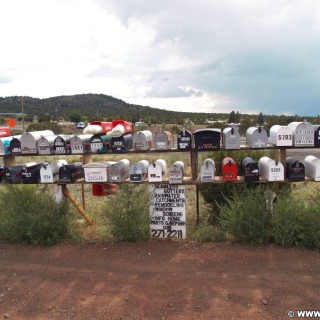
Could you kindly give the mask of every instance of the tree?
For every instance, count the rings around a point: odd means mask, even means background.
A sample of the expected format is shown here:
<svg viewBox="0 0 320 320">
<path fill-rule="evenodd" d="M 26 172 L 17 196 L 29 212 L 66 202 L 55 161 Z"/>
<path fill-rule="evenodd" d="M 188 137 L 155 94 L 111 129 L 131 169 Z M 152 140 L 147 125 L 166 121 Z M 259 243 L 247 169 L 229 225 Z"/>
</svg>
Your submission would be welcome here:
<svg viewBox="0 0 320 320">
<path fill-rule="evenodd" d="M 260 112 L 257 119 L 257 124 L 261 126 L 262 125 L 265 123 L 265 119 L 262 113 L 263 112 Z"/>
<path fill-rule="evenodd" d="M 228 123 L 239 123 L 240 121 L 240 114 L 238 111 L 237 113 L 234 111 L 233 111 L 229 114 Z"/>
</svg>

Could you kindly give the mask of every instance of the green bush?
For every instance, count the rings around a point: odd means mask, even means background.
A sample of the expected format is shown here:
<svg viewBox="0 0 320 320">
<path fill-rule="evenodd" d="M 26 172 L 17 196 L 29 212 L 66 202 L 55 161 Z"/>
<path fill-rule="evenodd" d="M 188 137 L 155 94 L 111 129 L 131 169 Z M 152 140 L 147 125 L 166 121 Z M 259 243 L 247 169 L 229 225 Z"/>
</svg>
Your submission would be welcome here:
<svg viewBox="0 0 320 320">
<path fill-rule="evenodd" d="M 0 205 L 1 209 L 0 218 L 0 239 L 13 242 L 28 243 L 36 245 L 50 245 L 55 243 L 64 238 L 67 234 L 67 219 L 66 217 L 67 207 L 65 203 L 56 203 L 53 195 L 40 189 L 40 187 L 35 185 L 5 185 L 0 193 Z"/>
<path fill-rule="evenodd" d="M 190 225 L 187 230 L 188 232 L 188 239 L 200 242 L 222 242 L 226 240 L 226 235 L 224 230 L 219 226 L 213 226 L 208 224 L 204 222 L 203 222 L 198 225 Z"/>
<path fill-rule="evenodd" d="M 149 211 L 149 203 L 146 185 L 139 185 L 129 184 L 131 185 L 122 184 L 116 194 L 108 196 L 105 208 L 106 216 L 108 220 L 108 227 L 110 234 L 115 240 L 120 241 L 134 242 L 146 240 L 150 238 Z"/>
</svg>

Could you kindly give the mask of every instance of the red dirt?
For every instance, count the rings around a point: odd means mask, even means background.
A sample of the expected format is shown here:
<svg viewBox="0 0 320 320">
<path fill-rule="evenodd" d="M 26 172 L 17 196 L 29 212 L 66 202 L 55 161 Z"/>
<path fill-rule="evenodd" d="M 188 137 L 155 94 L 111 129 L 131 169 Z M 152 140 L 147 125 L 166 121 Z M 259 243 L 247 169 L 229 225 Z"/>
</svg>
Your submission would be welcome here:
<svg viewBox="0 0 320 320">
<path fill-rule="evenodd" d="M 37 247 L 0 243 L 0 318 L 15 319 L 49 320 L 80 319 L 227 319 L 289 319 L 286 312 L 301 310 L 320 310 L 320 256 L 318 251 L 298 249 L 287 249 L 272 245 L 262 246 L 228 243 L 221 244 L 150 240 L 144 243 L 133 244 L 121 243 L 112 244 L 108 243 L 84 244 L 64 243 L 50 247 Z"/>
</svg>

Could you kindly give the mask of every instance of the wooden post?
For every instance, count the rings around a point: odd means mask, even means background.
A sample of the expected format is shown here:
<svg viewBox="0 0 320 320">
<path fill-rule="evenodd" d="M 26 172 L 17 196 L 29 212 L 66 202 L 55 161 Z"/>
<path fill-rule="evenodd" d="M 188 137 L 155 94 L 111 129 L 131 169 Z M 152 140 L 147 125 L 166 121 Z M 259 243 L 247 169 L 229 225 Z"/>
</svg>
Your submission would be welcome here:
<svg viewBox="0 0 320 320">
<path fill-rule="evenodd" d="M 8 155 L 3 157 L 3 162 L 5 167 L 11 166 L 15 166 L 16 164 L 16 158 L 14 156 Z"/>
</svg>

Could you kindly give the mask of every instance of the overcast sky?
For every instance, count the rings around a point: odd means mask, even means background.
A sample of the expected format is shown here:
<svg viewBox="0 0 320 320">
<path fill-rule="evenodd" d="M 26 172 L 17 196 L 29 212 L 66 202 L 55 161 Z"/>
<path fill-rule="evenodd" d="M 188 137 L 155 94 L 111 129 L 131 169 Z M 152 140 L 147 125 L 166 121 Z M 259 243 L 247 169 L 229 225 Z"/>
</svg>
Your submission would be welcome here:
<svg viewBox="0 0 320 320">
<path fill-rule="evenodd" d="M 225 112 L 237 111 L 245 113 L 320 115 L 320 0 L 163 0 L 159 1 L 139 0 L 0 0 L 0 96 L 24 95 L 41 98 L 86 93 L 103 93 L 133 103 L 169 110 L 199 112 Z"/>
</svg>

